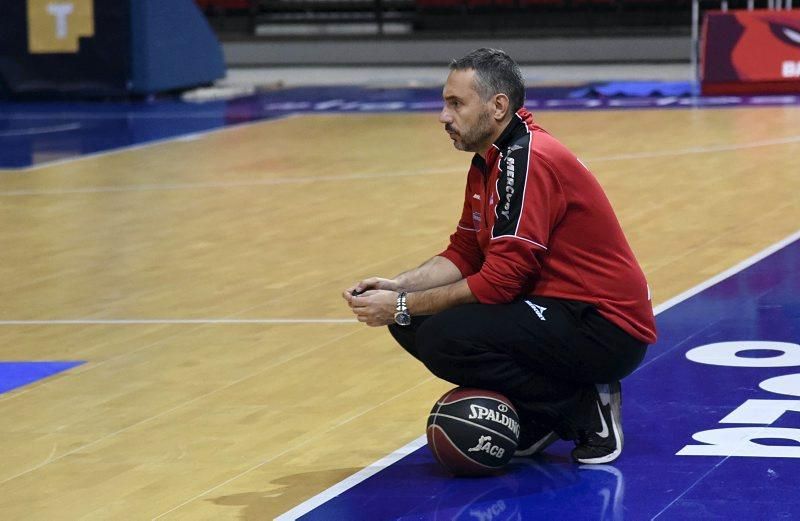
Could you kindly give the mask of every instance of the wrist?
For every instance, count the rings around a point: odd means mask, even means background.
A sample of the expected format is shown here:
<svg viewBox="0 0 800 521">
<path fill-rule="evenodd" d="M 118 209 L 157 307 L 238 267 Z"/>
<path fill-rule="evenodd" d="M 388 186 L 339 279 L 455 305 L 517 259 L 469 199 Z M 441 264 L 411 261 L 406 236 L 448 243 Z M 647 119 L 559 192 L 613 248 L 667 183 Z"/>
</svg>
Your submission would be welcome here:
<svg viewBox="0 0 800 521">
<path fill-rule="evenodd" d="M 394 317 L 394 321 L 397 325 L 404 326 L 410 325 L 411 321 L 411 316 L 408 310 L 407 303 L 407 294 L 404 290 L 397 293 Z"/>
<path fill-rule="evenodd" d="M 406 289 L 406 282 L 402 276 L 398 276 L 390 281 L 392 282 L 394 287 L 392 289 L 397 292 L 405 291 Z"/>
</svg>

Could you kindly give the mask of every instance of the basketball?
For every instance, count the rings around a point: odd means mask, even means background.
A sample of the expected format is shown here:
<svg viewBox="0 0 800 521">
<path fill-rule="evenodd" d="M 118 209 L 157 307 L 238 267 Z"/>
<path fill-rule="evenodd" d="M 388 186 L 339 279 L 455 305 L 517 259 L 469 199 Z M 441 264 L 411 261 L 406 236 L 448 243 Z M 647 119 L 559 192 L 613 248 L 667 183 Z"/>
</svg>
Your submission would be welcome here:
<svg viewBox="0 0 800 521">
<path fill-rule="evenodd" d="M 459 387 L 446 393 L 436 402 L 429 415 L 426 430 L 428 445 L 438 462 L 450 473 L 457 476 L 476 476 L 494 473 L 506 465 L 513 455 L 519 440 L 519 419 L 516 411 L 508 398 L 496 392 L 479 389 Z"/>
</svg>

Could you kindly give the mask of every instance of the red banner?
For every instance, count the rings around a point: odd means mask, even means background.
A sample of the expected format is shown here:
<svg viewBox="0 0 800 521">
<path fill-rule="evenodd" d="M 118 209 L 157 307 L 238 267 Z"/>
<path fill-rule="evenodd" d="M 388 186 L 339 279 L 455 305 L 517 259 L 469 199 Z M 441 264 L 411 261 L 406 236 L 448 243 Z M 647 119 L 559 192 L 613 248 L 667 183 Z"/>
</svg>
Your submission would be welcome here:
<svg viewBox="0 0 800 521">
<path fill-rule="evenodd" d="M 756 10 L 750 11 L 708 12 L 704 19 L 701 43 L 701 78 L 703 94 L 752 94 L 770 92 L 800 92 L 800 10 Z"/>
</svg>

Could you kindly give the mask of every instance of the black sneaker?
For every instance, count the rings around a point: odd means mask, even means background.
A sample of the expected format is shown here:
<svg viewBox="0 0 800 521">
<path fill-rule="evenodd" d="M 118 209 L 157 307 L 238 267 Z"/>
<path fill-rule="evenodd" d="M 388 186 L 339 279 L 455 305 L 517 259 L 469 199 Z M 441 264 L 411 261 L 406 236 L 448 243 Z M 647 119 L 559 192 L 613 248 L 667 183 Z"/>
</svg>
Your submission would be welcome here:
<svg viewBox="0 0 800 521">
<path fill-rule="evenodd" d="M 521 428 L 518 447 L 514 454 L 514 457 L 523 457 L 532 456 L 541 452 L 553 443 L 559 439 L 558 434 L 550 428 L 544 427 L 534 422 L 530 422 Z"/>
<path fill-rule="evenodd" d="M 590 431 L 582 433 L 576 447 L 572 452 L 572 456 L 575 461 L 585 464 L 602 464 L 611 462 L 618 458 L 623 448 L 623 434 L 621 424 L 621 385 L 618 381 L 611 384 L 596 384 L 597 391 L 596 408 L 599 415 L 600 431 Z"/>
</svg>

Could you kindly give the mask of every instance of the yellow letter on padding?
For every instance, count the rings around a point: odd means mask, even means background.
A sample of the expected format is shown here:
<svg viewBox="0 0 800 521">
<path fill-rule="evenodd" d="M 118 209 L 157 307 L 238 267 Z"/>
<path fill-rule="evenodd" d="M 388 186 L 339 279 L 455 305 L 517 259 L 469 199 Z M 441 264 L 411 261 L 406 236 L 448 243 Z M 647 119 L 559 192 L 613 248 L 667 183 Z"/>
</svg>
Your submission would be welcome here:
<svg viewBox="0 0 800 521">
<path fill-rule="evenodd" d="M 93 0 L 27 0 L 29 47 L 29 53 L 77 53 L 79 48 L 79 37 L 94 36 Z"/>
</svg>

